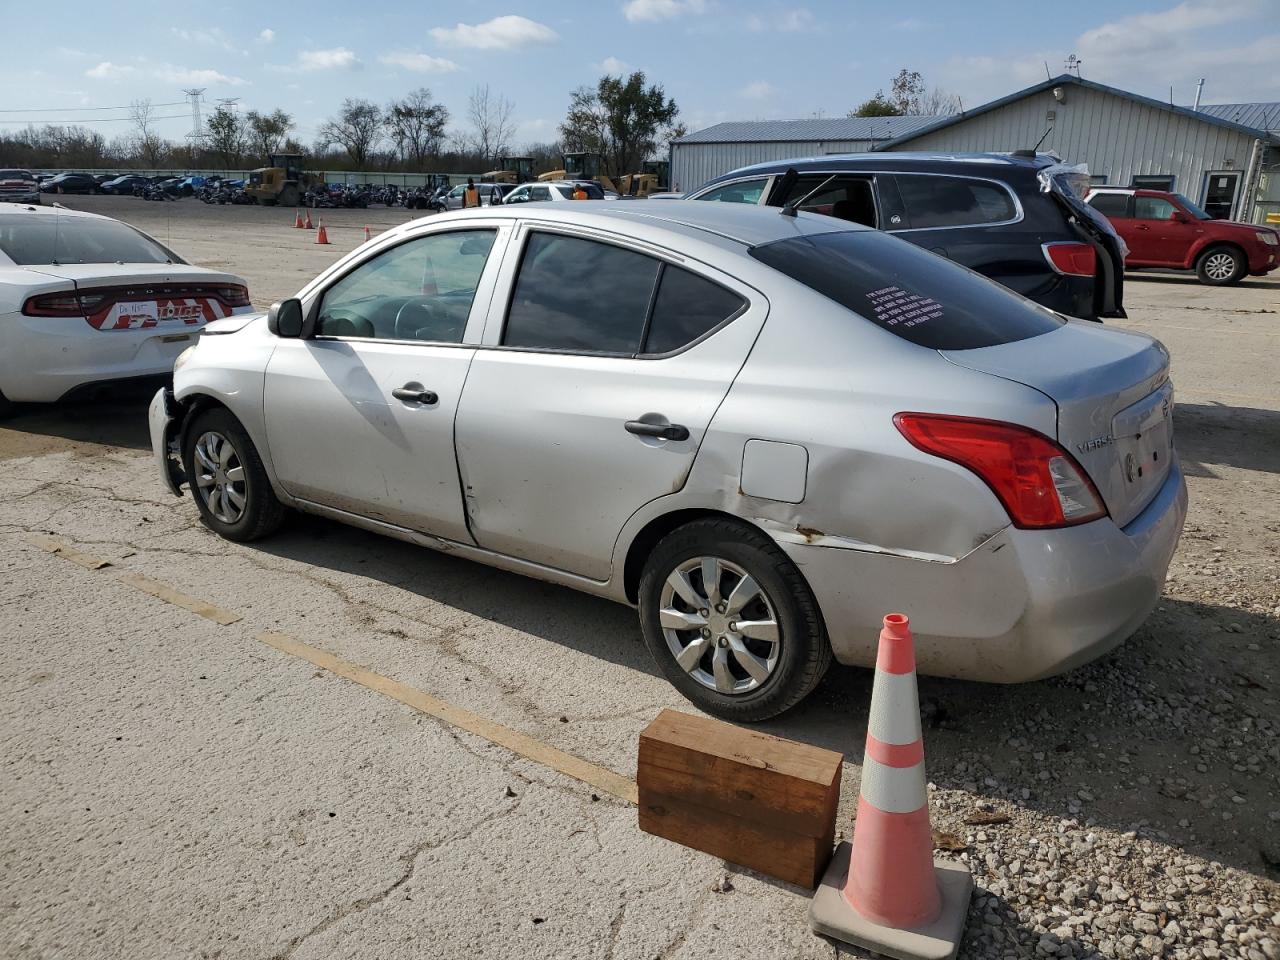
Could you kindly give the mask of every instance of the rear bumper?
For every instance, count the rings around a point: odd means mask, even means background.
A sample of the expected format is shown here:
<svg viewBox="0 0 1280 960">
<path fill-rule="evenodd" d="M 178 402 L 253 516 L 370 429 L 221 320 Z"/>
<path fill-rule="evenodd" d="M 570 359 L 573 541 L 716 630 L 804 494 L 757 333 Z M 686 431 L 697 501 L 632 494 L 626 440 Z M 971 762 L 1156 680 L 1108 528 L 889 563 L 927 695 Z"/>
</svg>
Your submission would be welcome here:
<svg viewBox="0 0 1280 960">
<path fill-rule="evenodd" d="M 101 392 L 116 384 L 150 378 L 167 379 L 172 373 L 174 360 L 181 351 L 196 342 L 200 329 L 179 325 L 129 330 L 97 330 L 80 317 L 59 318 L 29 317 L 12 312 L 0 316 L 0 391 L 12 401 L 42 403 L 70 399 L 85 391 Z"/>
<path fill-rule="evenodd" d="M 808 579 L 822 609 L 836 658 L 849 665 L 873 666 L 881 616 L 898 610 L 911 616 L 918 668 L 924 674 L 992 682 L 1026 682 L 1058 674 L 1102 655 L 1133 634 L 1156 605 L 1186 517 L 1187 493 L 1181 469 L 1176 463 L 1154 501 L 1123 530 L 1107 518 L 1077 527 L 1046 531 L 1004 529 L 957 562 L 944 563 L 816 545 L 780 543 Z"/>
</svg>

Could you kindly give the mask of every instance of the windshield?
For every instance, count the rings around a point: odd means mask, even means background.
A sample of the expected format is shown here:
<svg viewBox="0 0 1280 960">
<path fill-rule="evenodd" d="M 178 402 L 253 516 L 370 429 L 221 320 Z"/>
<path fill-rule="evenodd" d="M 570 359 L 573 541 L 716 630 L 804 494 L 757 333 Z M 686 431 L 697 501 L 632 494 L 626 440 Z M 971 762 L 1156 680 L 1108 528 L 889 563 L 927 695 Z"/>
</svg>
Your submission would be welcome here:
<svg viewBox="0 0 1280 960">
<path fill-rule="evenodd" d="M 1185 210 L 1196 218 L 1202 220 L 1209 220 L 1213 218 L 1185 196 L 1181 194 L 1175 194 L 1176 198 Z"/>
<path fill-rule="evenodd" d="M 1065 322 L 1046 309 L 953 262 L 877 231 L 859 230 L 790 238 L 751 248 L 749 255 L 825 296 L 894 335 L 917 345 L 940 350 L 964 350 L 1024 340 L 1056 329 Z"/>
<path fill-rule="evenodd" d="M 116 221 L 75 217 L 20 215 L 0 215 L 0 250 L 17 265 L 38 265 L 92 263 L 169 263 L 182 261 L 158 244 L 127 225 Z"/>
</svg>

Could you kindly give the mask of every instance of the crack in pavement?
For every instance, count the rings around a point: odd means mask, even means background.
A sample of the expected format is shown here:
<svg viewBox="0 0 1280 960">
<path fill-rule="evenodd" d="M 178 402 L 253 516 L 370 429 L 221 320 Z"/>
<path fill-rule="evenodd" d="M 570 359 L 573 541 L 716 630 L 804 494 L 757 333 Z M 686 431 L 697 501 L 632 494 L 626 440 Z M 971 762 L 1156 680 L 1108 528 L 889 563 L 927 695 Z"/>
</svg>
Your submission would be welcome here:
<svg viewBox="0 0 1280 960">
<path fill-rule="evenodd" d="M 405 865 L 405 870 L 389 884 L 377 892 L 358 899 L 338 908 L 303 934 L 296 936 L 282 949 L 271 955 L 270 960 L 286 960 L 291 957 L 309 940 L 324 933 L 347 918 L 363 912 L 384 901 L 413 878 L 422 854 L 468 838 L 488 824 L 505 817 L 518 810 L 523 799 L 521 794 L 506 808 L 494 811 L 480 819 L 464 831 L 436 840 L 417 845 L 399 857 Z"/>
</svg>

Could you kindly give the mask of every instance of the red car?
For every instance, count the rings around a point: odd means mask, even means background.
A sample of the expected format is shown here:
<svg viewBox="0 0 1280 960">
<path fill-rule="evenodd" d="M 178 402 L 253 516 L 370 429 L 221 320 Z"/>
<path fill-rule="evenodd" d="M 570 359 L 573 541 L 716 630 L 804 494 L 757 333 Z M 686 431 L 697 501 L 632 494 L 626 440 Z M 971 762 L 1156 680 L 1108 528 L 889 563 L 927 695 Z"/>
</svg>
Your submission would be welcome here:
<svg viewBox="0 0 1280 960">
<path fill-rule="evenodd" d="M 1247 275 L 1262 276 L 1280 267 L 1280 232 L 1268 227 L 1238 222 L 1214 219 L 1181 194 L 1145 189 L 1100 187 L 1090 191 L 1087 202 L 1110 220 L 1130 249 L 1124 263 L 1128 267 L 1160 267 L 1195 271 L 1202 283 L 1212 285 L 1236 284 Z"/>
</svg>

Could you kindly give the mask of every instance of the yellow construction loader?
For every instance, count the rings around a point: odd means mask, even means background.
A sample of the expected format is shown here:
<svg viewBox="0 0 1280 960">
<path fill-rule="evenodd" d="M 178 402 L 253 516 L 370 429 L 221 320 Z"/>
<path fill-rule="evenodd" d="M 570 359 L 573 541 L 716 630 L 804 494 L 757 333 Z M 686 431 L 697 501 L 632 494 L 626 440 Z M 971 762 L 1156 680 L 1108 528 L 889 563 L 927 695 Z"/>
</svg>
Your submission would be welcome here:
<svg viewBox="0 0 1280 960">
<path fill-rule="evenodd" d="M 481 175 L 480 182 L 485 183 L 499 183 L 516 184 L 533 181 L 534 157 L 498 157 L 499 169 L 487 172 Z"/>
<path fill-rule="evenodd" d="M 314 181 L 323 181 L 323 175 L 309 174 L 303 170 L 304 157 L 299 154 L 271 154 L 268 159 L 270 165 L 252 170 L 245 191 L 258 203 L 264 205 L 296 206 L 304 192 L 309 189 Z"/>
</svg>

